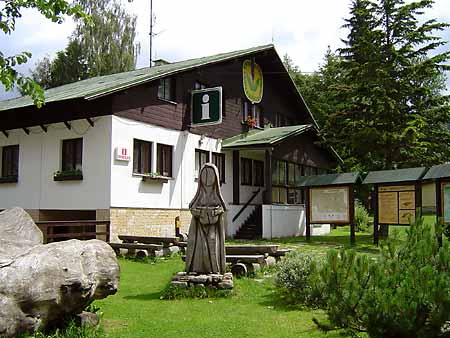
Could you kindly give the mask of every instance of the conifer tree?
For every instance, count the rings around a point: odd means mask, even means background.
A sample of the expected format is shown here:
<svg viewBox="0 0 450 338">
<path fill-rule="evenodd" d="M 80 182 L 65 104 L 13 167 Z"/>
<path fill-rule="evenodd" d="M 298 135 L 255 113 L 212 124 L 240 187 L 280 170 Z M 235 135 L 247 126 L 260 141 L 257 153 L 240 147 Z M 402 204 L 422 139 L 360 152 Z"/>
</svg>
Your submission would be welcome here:
<svg viewBox="0 0 450 338">
<path fill-rule="evenodd" d="M 349 30 L 349 34 L 345 42 L 347 46 L 339 51 L 343 59 L 341 66 L 345 75 L 341 96 L 348 104 L 329 116 L 324 129 L 324 135 L 338 150 L 345 159 L 348 167 L 361 170 L 382 169 L 419 165 L 430 165 L 450 159 L 450 148 L 441 138 L 449 139 L 450 135 L 446 124 L 450 119 L 449 97 L 442 94 L 442 85 L 443 71 L 447 68 L 444 64 L 450 57 L 450 52 L 437 53 L 436 48 L 446 43 L 433 34 L 449 25 L 431 20 L 420 22 L 424 10 L 432 6 L 433 0 L 424 0 L 406 4 L 401 0 L 353 0 L 350 16 L 345 25 Z"/>
</svg>

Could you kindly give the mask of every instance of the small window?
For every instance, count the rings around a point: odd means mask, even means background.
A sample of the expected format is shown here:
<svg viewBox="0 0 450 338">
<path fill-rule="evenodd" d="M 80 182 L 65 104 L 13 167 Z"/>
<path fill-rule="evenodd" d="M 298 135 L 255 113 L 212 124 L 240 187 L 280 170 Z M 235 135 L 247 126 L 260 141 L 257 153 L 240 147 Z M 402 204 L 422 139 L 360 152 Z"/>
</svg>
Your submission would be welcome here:
<svg viewBox="0 0 450 338">
<path fill-rule="evenodd" d="M 288 185 L 293 186 L 295 185 L 295 164 L 293 163 L 289 163 L 288 166 Z"/>
<path fill-rule="evenodd" d="M 241 165 L 242 169 L 241 180 L 241 184 L 244 185 L 252 185 L 252 160 L 250 159 L 245 158 L 241 158 Z"/>
<path fill-rule="evenodd" d="M 175 80 L 172 78 L 163 78 L 165 79 L 160 79 L 160 82 L 158 88 L 158 98 L 161 99 L 175 102 L 176 101 L 175 94 Z"/>
<path fill-rule="evenodd" d="M 82 168 L 82 160 L 83 140 L 81 137 L 76 139 L 71 139 L 63 140 L 62 147 L 62 171 L 81 170 Z"/>
<path fill-rule="evenodd" d="M 141 174 L 150 173 L 151 171 L 152 144 L 151 142 L 134 139 L 133 156 L 133 172 Z"/>
<path fill-rule="evenodd" d="M 159 144 L 157 146 L 157 171 L 158 171 L 160 175 L 167 177 L 172 177 L 172 156 L 173 150 L 172 152 L 173 147 L 169 145 Z"/>
<path fill-rule="evenodd" d="M 254 185 L 257 186 L 264 186 L 264 162 L 255 160 L 253 163 L 254 167 Z"/>
<path fill-rule="evenodd" d="M 287 200 L 287 190 L 286 188 L 278 187 L 273 187 L 272 190 L 272 202 L 275 203 L 282 204 L 286 204 Z"/>
<path fill-rule="evenodd" d="M 225 183 L 225 154 L 219 153 L 214 153 L 213 151 L 212 156 L 212 160 L 213 164 L 217 167 L 219 173 L 220 181 L 221 183 Z"/>
<path fill-rule="evenodd" d="M 274 185 L 278 185 L 285 186 L 287 183 L 287 161 L 275 160 L 272 170 L 272 184 Z"/>
<path fill-rule="evenodd" d="M 303 202 L 303 197 L 302 190 L 300 189 L 288 189 L 287 203 L 290 204 L 302 204 Z"/>
<path fill-rule="evenodd" d="M 205 84 L 198 81 L 196 81 L 194 85 L 194 89 L 196 90 L 205 89 L 208 87 Z"/>
<path fill-rule="evenodd" d="M 262 120 L 261 107 L 258 105 L 253 104 L 246 100 L 243 101 L 242 120 L 243 122 L 247 120 L 248 116 L 255 120 L 255 127 L 261 127 L 262 123 Z"/>
<path fill-rule="evenodd" d="M 204 150 L 196 149 L 195 150 L 195 170 L 197 174 L 197 177 L 199 177 L 199 172 L 203 166 L 203 165 L 209 161 L 209 152 Z"/>
<path fill-rule="evenodd" d="M 6 146 L 2 148 L 2 177 L 18 177 L 19 159 L 19 145 L 12 145 L 10 146 Z"/>
</svg>

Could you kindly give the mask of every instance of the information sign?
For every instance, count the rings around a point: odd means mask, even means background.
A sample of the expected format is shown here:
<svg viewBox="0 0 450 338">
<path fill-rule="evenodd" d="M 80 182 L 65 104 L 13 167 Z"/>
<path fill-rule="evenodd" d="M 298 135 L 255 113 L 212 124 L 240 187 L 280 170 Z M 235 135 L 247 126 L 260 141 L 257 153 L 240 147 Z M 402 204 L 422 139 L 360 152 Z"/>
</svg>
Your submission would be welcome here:
<svg viewBox="0 0 450 338">
<path fill-rule="evenodd" d="M 349 207 L 350 203 L 349 198 L 349 186 L 344 187 L 310 188 L 310 223 L 324 224 L 348 224 L 350 221 L 350 216 Z"/>
<path fill-rule="evenodd" d="M 441 200 L 442 208 L 443 220 L 445 224 L 449 224 L 450 226 L 450 182 L 443 182 L 441 186 L 441 190 L 442 196 Z"/>
<path fill-rule="evenodd" d="M 216 88 L 211 88 L 192 91 L 192 125 L 198 126 L 207 125 L 211 125 L 220 124 L 222 121 L 222 87 L 214 87 Z"/>
<path fill-rule="evenodd" d="M 378 189 L 378 214 L 379 224 L 402 225 L 409 225 L 410 223 L 415 221 L 415 185 L 407 185 L 403 186 L 399 185 L 397 186 L 380 186 Z"/>
</svg>

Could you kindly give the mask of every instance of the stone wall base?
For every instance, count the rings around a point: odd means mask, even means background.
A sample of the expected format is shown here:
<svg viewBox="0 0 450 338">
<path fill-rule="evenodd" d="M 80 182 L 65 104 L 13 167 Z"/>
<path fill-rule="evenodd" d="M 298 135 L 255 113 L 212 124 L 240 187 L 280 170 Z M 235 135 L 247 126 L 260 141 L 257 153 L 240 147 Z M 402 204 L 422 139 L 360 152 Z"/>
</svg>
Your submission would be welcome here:
<svg viewBox="0 0 450 338">
<path fill-rule="evenodd" d="M 148 236 L 175 237 L 175 218 L 179 215 L 181 223 L 181 227 L 180 231 L 187 233 L 190 225 L 191 217 L 190 211 L 187 209 L 154 209 L 132 208 L 110 208 L 111 234 L 111 242 L 119 242 L 118 235 Z"/>
</svg>

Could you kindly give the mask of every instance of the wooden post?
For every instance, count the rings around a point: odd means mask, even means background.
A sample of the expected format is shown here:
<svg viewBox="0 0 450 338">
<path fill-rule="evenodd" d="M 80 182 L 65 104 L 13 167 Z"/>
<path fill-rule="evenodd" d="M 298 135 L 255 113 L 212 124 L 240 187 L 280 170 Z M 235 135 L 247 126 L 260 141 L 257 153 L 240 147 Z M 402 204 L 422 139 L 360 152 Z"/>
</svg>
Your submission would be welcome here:
<svg viewBox="0 0 450 338">
<path fill-rule="evenodd" d="M 266 188 L 264 199 L 264 204 L 268 204 L 271 205 L 273 201 L 272 200 L 272 150 L 270 149 L 266 149 L 265 152 L 265 180 L 264 180 Z"/>
<path fill-rule="evenodd" d="M 350 239 L 351 245 L 354 245 L 356 241 L 355 226 L 355 219 L 354 194 L 354 186 L 350 184 L 349 189 L 349 208 L 350 228 Z"/>
<path fill-rule="evenodd" d="M 375 184 L 374 187 L 373 196 L 373 200 L 374 220 L 374 244 L 378 246 L 379 240 L 378 228 L 379 216 L 378 194 L 378 184 Z"/>
<path fill-rule="evenodd" d="M 416 211 L 415 218 L 416 220 L 421 217 L 422 217 L 422 184 L 419 180 L 415 185 L 415 207 Z"/>
<path fill-rule="evenodd" d="M 441 179 L 437 179 L 436 182 L 435 192 L 436 194 L 436 227 L 443 226 L 442 217 L 442 202 L 441 187 L 442 183 Z M 436 231 L 438 238 L 439 245 L 442 246 L 442 229 L 441 227 L 441 231 Z"/>
<path fill-rule="evenodd" d="M 306 238 L 309 242 L 311 236 L 310 217 L 310 196 L 309 191 L 310 193 L 310 189 L 308 186 L 306 189 L 305 203 L 306 215 Z"/>
<path fill-rule="evenodd" d="M 240 165 L 239 150 L 233 150 L 233 204 L 235 205 L 239 205 L 240 203 Z"/>
</svg>

